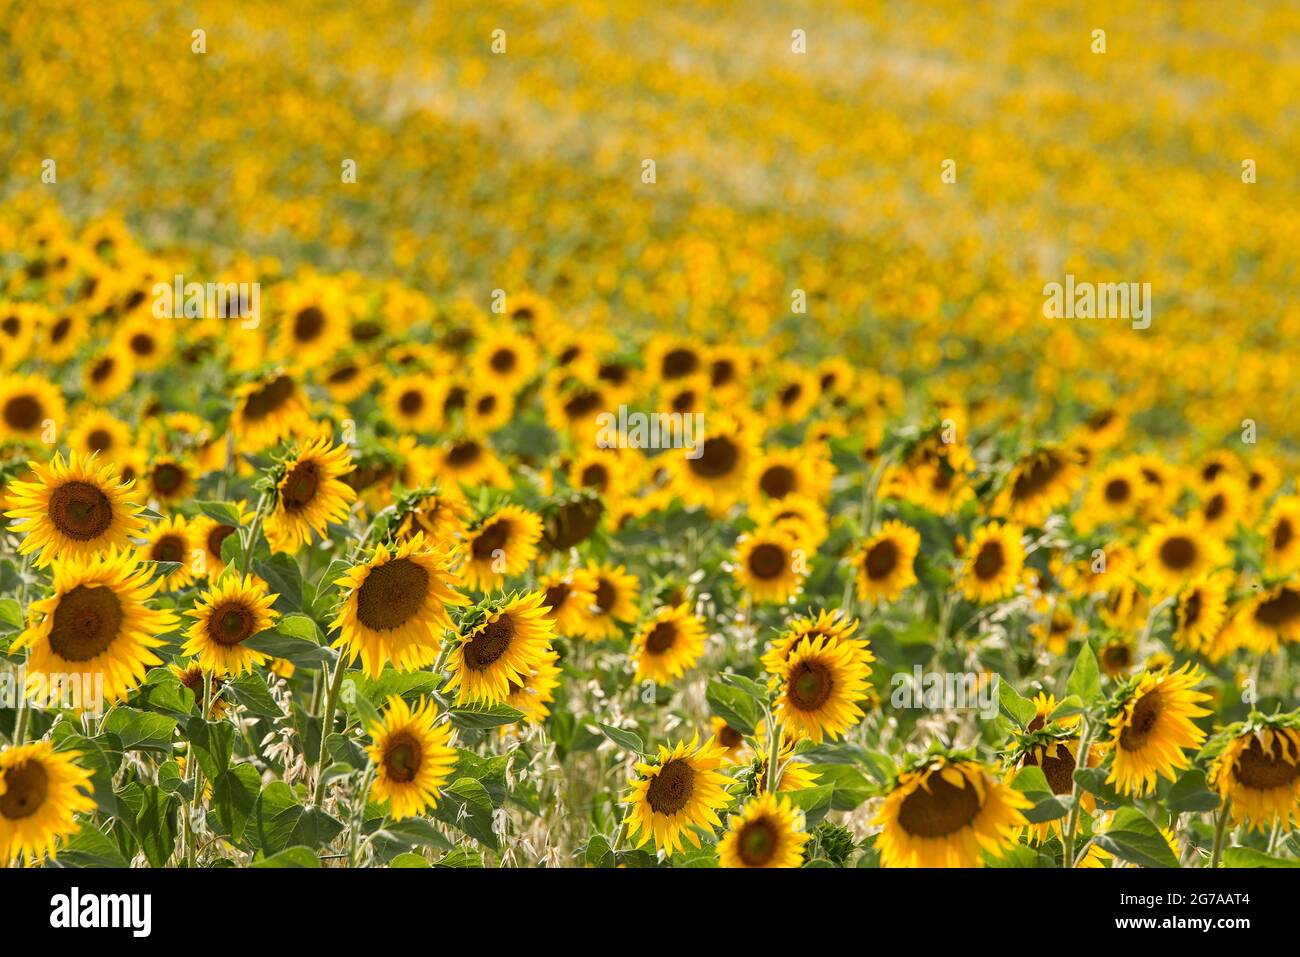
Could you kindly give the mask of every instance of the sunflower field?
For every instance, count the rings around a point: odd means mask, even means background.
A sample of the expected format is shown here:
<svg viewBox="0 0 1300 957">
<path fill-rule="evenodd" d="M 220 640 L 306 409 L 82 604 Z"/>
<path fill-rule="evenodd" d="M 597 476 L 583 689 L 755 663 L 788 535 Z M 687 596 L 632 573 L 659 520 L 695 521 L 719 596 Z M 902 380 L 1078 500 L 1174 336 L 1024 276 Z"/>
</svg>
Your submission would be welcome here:
<svg viewBox="0 0 1300 957">
<path fill-rule="evenodd" d="M 1300 867 L 1300 286 L 1300 7 L 1293 3 L 1096 3 L 495 0 L 485 3 L 0 0 L 0 865 L 18 868 L 1215 868 Z"/>
</svg>

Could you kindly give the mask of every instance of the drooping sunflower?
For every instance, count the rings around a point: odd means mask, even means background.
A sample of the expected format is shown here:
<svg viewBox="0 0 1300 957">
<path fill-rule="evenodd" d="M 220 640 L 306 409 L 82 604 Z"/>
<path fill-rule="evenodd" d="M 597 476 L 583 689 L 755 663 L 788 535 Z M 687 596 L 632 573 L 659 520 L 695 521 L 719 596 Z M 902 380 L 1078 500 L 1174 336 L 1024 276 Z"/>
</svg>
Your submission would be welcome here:
<svg viewBox="0 0 1300 957">
<path fill-rule="evenodd" d="M 523 685 L 546 656 L 551 647 L 554 625 L 547 619 L 542 592 L 513 594 L 497 600 L 480 604 L 462 619 L 459 641 L 448 658 L 449 679 L 445 689 L 459 689 L 459 700 L 504 703 L 511 693 L 511 683 Z"/>
<path fill-rule="evenodd" d="M 1075 492 L 1083 472 L 1068 449 L 1049 447 L 1034 452 L 1021 459 L 1013 469 L 994 504 L 994 513 L 1019 524 L 1038 525 L 1055 509 L 1068 503 Z"/>
<path fill-rule="evenodd" d="M 458 755 L 452 744 L 452 729 L 449 721 L 438 722 L 435 704 L 424 699 L 412 710 L 399 695 L 391 695 L 381 723 L 371 723 L 369 730 L 372 740 L 366 751 L 375 768 L 373 791 L 375 800 L 389 802 L 391 815 L 396 820 L 419 815 L 436 808 L 442 788 L 450 778 Z"/>
<path fill-rule="evenodd" d="M 527 724 L 542 724 L 550 712 L 548 706 L 555 698 L 555 689 L 559 686 L 562 670 L 558 665 L 559 653 L 549 648 L 535 665 L 531 673 L 524 676 L 522 681 L 510 683 L 508 696 L 505 703 L 523 713 Z"/>
<path fill-rule="evenodd" d="M 809 558 L 802 551 L 795 533 L 783 526 L 756 530 L 739 538 L 736 544 L 736 556 L 733 574 L 738 585 L 757 602 L 784 603 L 798 593 L 807 574 Z"/>
<path fill-rule="evenodd" d="M 792 868 L 801 866 L 805 846 L 811 837 L 803 830 L 801 813 L 796 810 L 787 798 L 768 793 L 750 800 L 741 813 L 730 817 L 727 832 L 718 843 L 719 862 L 723 868 Z"/>
<path fill-rule="evenodd" d="M 282 467 L 282 473 L 278 482 L 275 508 L 263 523 L 272 551 L 295 552 L 310 540 L 312 531 L 324 538 L 329 522 L 339 523 L 347 519 L 351 503 L 356 499 L 357 492 L 341 480 L 352 468 L 350 451 L 345 444 L 330 448 L 331 438 L 322 436 L 303 445 Z"/>
<path fill-rule="evenodd" d="M 262 451 L 307 428 L 311 422 L 310 404 L 307 395 L 292 375 L 283 370 L 264 378 L 248 382 L 237 389 L 230 425 L 241 447 L 252 452 Z"/>
<path fill-rule="evenodd" d="M 902 770 L 873 822 L 884 826 L 876 842 L 884 867 L 981 867 L 984 862 L 984 850 L 997 857 L 1016 844 L 1021 829 L 1028 823 L 1023 812 L 1032 805 L 1023 795 L 993 777 L 982 764 L 968 757 L 941 755 L 926 755 Z"/>
<path fill-rule="evenodd" d="M 702 654 L 707 637 L 703 621 L 691 611 L 688 604 L 661 607 L 633 638 L 631 655 L 635 668 L 635 680 L 667 684 L 680 677 L 697 662 Z"/>
<path fill-rule="evenodd" d="M 158 521 L 146 531 L 144 544 L 141 549 L 143 556 L 154 562 L 179 563 L 180 567 L 163 577 L 163 591 L 175 591 L 194 582 L 193 564 L 191 558 L 191 532 L 184 517 L 178 514 Z"/>
<path fill-rule="evenodd" d="M 543 519 L 535 513 L 517 505 L 505 505 L 494 511 L 466 533 L 465 564 L 461 572 L 468 587 L 485 591 L 502 587 L 507 577 L 520 576 L 537 556 L 537 545 L 543 534 Z"/>
<path fill-rule="evenodd" d="M 858 702 L 867 697 L 867 678 L 871 669 L 857 652 L 854 642 L 823 635 L 804 636 L 780 666 L 777 713 L 788 729 L 819 744 L 827 737 L 838 738 L 862 718 L 864 713 Z"/>
<path fill-rule="evenodd" d="M 0 376 L 0 441 L 40 442 L 51 427 L 54 436 L 58 435 L 68 423 L 66 407 L 62 394 L 58 387 L 46 379 L 37 375 L 21 376 Z"/>
<path fill-rule="evenodd" d="M 586 569 L 577 568 L 565 573 L 558 573 L 542 577 L 539 582 L 539 587 L 543 593 L 543 604 L 549 608 L 548 617 L 555 622 L 557 636 L 569 638 L 580 638 L 586 635 L 591 621 L 597 583 L 594 575 Z"/>
<path fill-rule="evenodd" d="M 1016 731 L 1004 752 L 1009 769 L 1006 782 L 1010 784 L 1025 767 L 1036 767 L 1040 769 L 1053 793 L 1057 795 L 1068 795 L 1073 792 L 1075 771 L 1081 742 L 1078 729 L 1079 715 L 1053 720 L 1052 716 L 1058 705 L 1054 696 L 1040 693 L 1033 700 L 1036 709 L 1035 716 L 1024 729 Z M 1052 821 L 1029 825 L 1029 830 L 1041 844 L 1054 832 L 1059 838 L 1062 833 L 1061 818 Z M 1103 749 L 1094 743 L 1089 746 L 1088 767 L 1097 767 L 1104 758 Z M 1096 812 L 1096 800 L 1089 792 L 1083 792 L 1081 799 L 1082 808 L 1089 816 Z"/>
<path fill-rule="evenodd" d="M 967 557 L 961 574 L 962 590 L 966 597 L 972 601 L 987 603 L 998 601 L 1010 596 L 1020 579 L 1024 564 L 1025 554 L 1020 526 L 991 523 L 976 530 L 966 551 Z"/>
<path fill-rule="evenodd" d="M 18 551 L 25 554 L 39 550 L 34 562 L 39 568 L 55 557 L 62 559 L 85 556 L 113 548 L 129 548 L 130 540 L 143 534 L 144 521 L 139 514 L 143 509 L 128 499 L 129 485 L 118 484 L 116 473 L 111 465 L 83 458 L 73 451 L 65 462 L 60 452 L 48 463 L 29 463 L 36 481 L 13 481 L 6 490 L 10 509 L 5 515 L 16 520 L 13 530 L 26 535 Z"/>
<path fill-rule="evenodd" d="M 13 648 L 29 648 L 28 677 L 78 674 L 102 677 L 104 695 L 110 703 L 119 701 L 143 681 L 148 667 L 162 663 L 152 650 L 165 644 L 161 637 L 177 626 L 177 619 L 171 611 L 154 609 L 148 604 L 162 582 L 150 580 L 150 572 L 132 552 L 111 549 L 106 553 L 61 559 L 53 565 L 53 594 L 30 605 L 27 627 L 14 642 Z"/>
<path fill-rule="evenodd" d="M 863 544 L 854 560 L 858 597 L 864 601 L 896 601 L 903 591 L 917 581 L 914 569 L 914 562 L 920 546 L 920 536 L 915 530 L 896 520 L 890 520 Z"/>
<path fill-rule="evenodd" d="M 0 863 L 7 865 L 22 857 L 32 864 L 47 856 L 55 857 L 59 839 L 68 837 L 78 830 L 75 814 L 92 812 L 96 806 L 92 795 L 92 773 L 76 764 L 81 754 L 75 751 L 56 752 L 51 741 L 45 740 L 0 751 Z"/>
<path fill-rule="evenodd" d="M 1157 672 L 1146 672 L 1125 683 L 1112 699 L 1108 719 L 1110 740 L 1114 757 L 1107 783 L 1113 783 L 1121 793 L 1141 796 L 1155 789 L 1157 774 L 1173 781 L 1176 771 L 1190 767 L 1184 750 L 1199 746 L 1207 736 L 1191 719 L 1211 714 L 1199 703 L 1210 700 L 1210 696 L 1194 689 L 1204 676 L 1189 663 L 1179 670 L 1164 668 Z"/>
<path fill-rule="evenodd" d="M 337 581 L 345 596 L 333 625 L 341 633 L 333 645 L 355 662 L 360 657 L 366 674 L 377 679 L 388 660 L 401 670 L 413 670 L 433 662 L 442 646 L 443 634 L 456 628 L 444 605 L 465 605 L 469 600 L 456 589 L 457 582 L 448 553 L 429 547 L 422 533 L 417 533 L 391 549 L 379 544 L 368 561 L 352 568 Z"/>
<path fill-rule="evenodd" d="M 208 700 L 210 707 L 209 713 L 211 721 L 221 720 L 227 713 L 228 705 L 220 693 L 220 677 L 210 672 L 206 672 L 198 662 L 190 662 L 183 665 L 170 665 L 169 670 L 194 697 L 196 708 L 202 713 L 204 701 Z M 208 676 L 205 689 L 205 675 Z"/>
<path fill-rule="evenodd" d="M 1195 524 L 1185 521 L 1172 521 L 1152 528 L 1139 546 L 1142 579 L 1160 596 L 1174 593 L 1187 582 L 1200 577 L 1226 563 L 1229 553 L 1218 537 L 1208 533 Z"/>
<path fill-rule="evenodd" d="M 244 642 L 272 626 L 280 614 L 271 607 L 279 596 L 269 592 L 266 582 L 250 574 L 241 579 L 237 574 L 231 573 L 214 582 L 209 589 L 200 594 L 194 608 L 186 611 L 186 615 L 195 619 L 186 632 L 187 640 L 182 647 L 182 653 L 197 659 L 201 667 L 220 676 L 241 674 L 268 660 L 269 656 L 246 646 Z"/>
<path fill-rule="evenodd" d="M 593 592 L 595 597 L 583 637 L 596 641 L 620 635 L 619 622 L 628 623 L 635 621 L 638 614 L 637 605 L 639 598 L 640 583 L 635 575 L 628 572 L 623 565 L 588 563 L 587 570 L 594 585 Z"/>
<path fill-rule="evenodd" d="M 1213 758 L 1208 777 L 1210 785 L 1224 801 L 1231 801 L 1231 814 L 1235 825 L 1246 824 L 1252 830 L 1268 830 L 1275 826 L 1289 833 L 1300 821 L 1300 712 L 1270 716 L 1254 713 L 1245 722 L 1237 722 L 1216 733 L 1202 754 Z"/>
<path fill-rule="evenodd" d="M 670 855 L 684 848 L 683 837 L 698 849 L 701 839 L 695 828 L 711 829 L 723 824 L 717 812 L 732 801 L 724 790 L 729 780 L 719 769 L 725 750 L 713 737 L 699 745 L 697 735 L 688 742 L 680 742 L 672 749 L 660 744 L 657 758 L 637 763 L 628 798 L 627 822 L 630 834 L 639 848 L 653 839 L 656 849 Z"/>
</svg>

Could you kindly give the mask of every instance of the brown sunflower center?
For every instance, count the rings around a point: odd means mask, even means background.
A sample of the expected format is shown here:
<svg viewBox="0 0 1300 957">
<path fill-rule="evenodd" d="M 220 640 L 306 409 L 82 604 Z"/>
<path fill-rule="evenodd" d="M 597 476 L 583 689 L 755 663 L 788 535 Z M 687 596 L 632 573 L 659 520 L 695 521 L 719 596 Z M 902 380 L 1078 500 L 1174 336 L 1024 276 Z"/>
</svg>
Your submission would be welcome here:
<svg viewBox="0 0 1300 957">
<path fill-rule="evenodd" d="M 759 579 L 768 580 L 774 579 L 780 576 L 785 566 L 785 551 L 780 546 L 770 543 L 761 543 L 752 550 L 748 559 L 749 568 L 752 574 Z"/>
<path fill-rule="evenodd" d="M 584 468 L 581 475 L 581 482 L 583 486 L 593 488 L 601 492 L 605 491 L 609 478 L 607 469 L 603 466 L 598 464 L 591 464 Z"/>
<path fill-rule="evenodd" d="M 228 601 L 214 608 L 209 618 L 208 629 L 209 637 L 218 644 L 227 647 L 236 646 L 254 635 L 257 623 L 257 617 L 251 608 L 239 601 Z"/>
<path fill-rule="evenodd" d="M 353 340 L 360 343 L 364 343 L 372 341 L 380 336 L 382 332 L 382 327 L 376 322 L 369 320 L 362 320 L 353 325 L 351 329 L 351 333 Z"/>
<path fill-rule="evenodd" d="M 517 356 L 513 350 L 506 348 L 495 350 L 490 359 L 490 364 L 493 370 L 499 373 L 509 373 L 517 366 Z"/>
<path fill-rule="evenodd" d="M 688 459 L 692 472 L 704 478 L 720 478 L 730 475 L 735 468 L 740 456 L 738 447 L 726 436 L 715 436 L 704 440 L 699 457 L 694 459 Z"/>
<path fill-rule="evenodd" d="M 286 375 L 280 375 L 249 394 L 244 402 L 243 416 L 250 421 L 258 421 L 274 413 L 287 403 L 296 391 L 296 386 L 292 378 Z"/>
<path fill-rule="evenodd" d="M 486 525 L 475 538 L 472 547 L 473 558 L 480 561 L 485 561 L 494 557 L 494 553 L 503 548 L 509 538 L 509 524 L 500 520 Z"/>
<path fill-rule="evenodd" d="M 595 592 L 595 605 L 604 613 L 610 613 L 617 599 L 617 591 L 613 583 L 602 577 L 598 582 Z"/>
<path fill-rule="evenodd" d="M 570 593 L 571 589 L 569 584 L 561 582 L 547 588 L 545 592 L 545 596 L 543 604 L 551 608 L 553 612 L 563 607 Z"/>
<path fill-rule="evenodd" d="M 1218 519 L 1225 513 L 1227 506 L 1227 501 L 1224 495 L 1220 493 L 1216 493 L 1206 504 L 1204 510 L 1204 515 L 1206 519 L 1212 522 Z"/>
<path fill-rule="evenodd" d="M 1159 549 L 1159 559 L 1166 568 L 1176 571 L 1182 571 L 1188 569 L 1195 563 L 1197 556 L 1197 549 L 1195 543 L 1188 536 L 1176 535 L 1168 538 L 1162 543 Z"/>
<path fill-rule="evenodd" d="M 891 539 L 887 538 L 875 543 L 869 548 L 865 557 L 864 566 L 868 578 L 875 580 L 885 579 L 893 572 L 898 563 L 899 551 L 897 544 Z"/>
<path fill-rule="evenodd" d="M 164 463 L 156 468 L 151 475 L 151 484 L 154 490 L 163 495 L 172 495 L 185 483 L 186 474 L 184 469 L 174 464 Z"/>
<path fill-rule="evenodd" d="M 399 399 L 398 405 L 400 410 L 404 415 L 413 416 L 421 412 L 425 404 L 423 395 L 420 391 L 412 389 L 403 392 Z"/>
<path fill-rule="evenodd" d="M 208 533 L 206 541 L 207 550 L 212 555 L 220 559 L 222 554 L 222 546 L 226 538 L 235 533 L 235 527 L 227 525 L 214 525 Z"/>
<path fill-rule="evenodd" d="M 389 742 L 383 757 L 383 765 L 388 776 L 391 780 L 401 783 L 408 783 L 414 780 L 419 770 L 423 755 L 423 750 L 418 740 L 408 732 L 398 732 Z"/>
<path fill-rule="evenodd" d="M 72 327 L 72 318 L 65 316 L 58 319 L 51 328 L 50 333 L 51 342 L 58 344 L 62 342 L 68 335 Z"/>
<path fill-rule="evenodd" d="M 1249 747 L 1240 754 L 1235 773 L 1236 779 L 1244 786 L 1253 790 L 1265 791 L 1289 785 L 1300 776 L 1300 765 L 1287 760 L 1283 754 L 1279 740 L 1275 738 L 1272 756 L 1266 753 L 1259 738 L 1253 738 Z"/>
<path fill-rule="evenodd" d="M 20 394 L 9 399 L 5 404 L 3 410 L 3 416 L 6 423 L 10 428 L 21 431 L 29 431 L 38 427 L 45 417 L 44 407 L 37 398 L 31 395 Z"/>
<path fill-rule="evenodd" d="M 1107 645 L 1102 652 L 1103 661 L 1111 670 L 1120 670 L 1127 669 L 1132 664 L 1132 655 L 1130 647 L 1126 643 L 1120 642 Z"/>
<path fill-rule="evenodd" d="M 743 742 L 744 738 L 743 733 L 729 725 L 724 725 L 717 734 L 718 741 L 727 749 L 735 748 Z"/>
<path fill-rule="evenodd" d="M 696 772 L 686 760 L 680 758 L 671 760 L 664 764 L 649 784 L 646 797 L 653 812 L 669 815 L 675 814 L 686 807 L 694 791 Z"/>
<path fill-rule="evenodd" d="M 1293 525 L 1288 518 L 1283 517 L 1278 520 L 1273 530 L 1272 544 L 1275 551 L 1281 551 L 1286 549 L 1295 536 Z"/>
<path fill-rule="evenodd" d="M 370 569 L 365 580 L 357 590 L 357 619 L 367 628 L 378 631 L 388 631 L 401 627 L 416 616 L 424 606 L 428 595 L 430 575 L 427 569 L 408 557 L 401 557 Z"/>
<path fill-rule="evenodd" d="M 349 363 L 336 368 L 328 375 L 326 380 L 328 384 L 337 385 L 344 385 L 356 379 L 361 374 L 361 369 L 355 364 Z"/>
<path fill-rule="evenodd" d="M 453 467 L 466 467 L 479 461 L 482 456 L 482 447 L 474 441 L 464 441 L 454 444 L 446 455 L 446 462 Z"/>
<path fill-rule="evenodd" d="M 1199 620 L 1202 608 L 1202 600 L 1200 591 L 1192 591 L 1183 604 L 1183 627 L 1189 628 L 1195 625 Z"/>
<path fill-rule="evenodd" d="M 32 759 L 12 767 L 5 771 L 3 780 L 4 786 L 0 799 L 0 817 L 9 820 L 21 820 L 34 815 L 45 803 L 49 787 L 48 773 L 42 764 Z"/>
<path fill-rule="evenodd" d="M 1260 624 L 1270 627 L 1283 627 L 1300 618 L 1300 592 L 1288 587 L 1283 587 L 1273 596 L 1260 603 L 1254 613 L 1255 620 Z"/>
<path fill-rule="evenodd" d="M 748 867 L 762 867 L 769 863 L 776 854 L 780 842 L 778 829 L 770 819 L 764 816 L 745 823 L 738 834 L 736 848 L 741 859 Z"/>
<path fill-rule="evenodd" d="M 1062 743 L 1057 746 L 1055 757 L 1044 753 L 1040 762 L 1033 753 L 1026 756 L 1026 763 L 1040 767 L 1054 794 L 1059 795 L 1073 793 L 1073 775 L 1076 765 L 1075 758 Z"/>
<path fill-rule="evenodd" d="M 589 390 L 582 390 L 573 395 L 565 402 L 564 409 L 565 415 L 572 420 L 579 420 L 591 414 L 601 406 L 603 400 L 599 393 Z"/>
<path fill-rule="evenodd" d="M 134 333 L 129 340 L 129 345 L 132 352 L 138 356 L 145 357 L 151 356 L 155 352 L 156 344 L 152 336 L 145 333 Z"/>
<path fill-rule="evenodd" d="M 1130 499 L 1132 491 L 1130 482 L 1126 479 L 1118 478 L 1108 481 L 1104 488 L 1104 496 L 1107 502 L 1117 505 L 1125 503 Z"/>
<path fill-rule="evenodd" d="M 965 787 L 957 787 L 938 774 L 931 774 L 924 787 L 917 786 L 901 803 L 898 814 L 898 822 L 909 834 L 923 838 L 941 838 L 958 832 L 972 823 L 980 811 L 980 800 L 976 788 L 968 781 Z"/>
<path fill-rule="evenodd" d="M 322 332 L 326 323 L 326 318 L 324 313 L 318 306 L 312 305 L 299 310 L 295 316 L 293 330 L 294 338 L 300 342 L 310 342 L 316 339 Z"/>
<path fill-rule="evenodd" d="M 1140 698 L 1135 704 L 1128 722 L 1121 732 L 1119 742 L 1121 747 L 1128 751 L 1137 751 L 1145 746 L 1158 721 L 1161 711 L 1160 698 L 1158 692 L 1149 692 Z"/>
<path fill-rule="evenodd" d="M 664 355 L 661 366 L 662 374 L 665 379 L 675 379 L 693 374 L 699 367 L 700 361 L 698 356 L 692 350 L 679 348 L 671 350 Z"/>
<path fill-rule="evenodd" d="M 92 380 L 97 383 L 103 382 L 111 377 L 116 367 L 116 360 L 110 356 L 99 358 L 91 368 L 90 376 Z"/>
<path fill-rule="evenodd" d="M 736 367 L 730 360 L 715 360 L 711 365 L 710 371 L 711 375 L 710 380 L 714 387 L 725 386 L 736 379 Z"/>
<path fill-rule="evenodd" d="M 505 654 L 515 634 L 515 627 L 511 618 L 505 614 L 501 614 L 494 620 L 485 625 L 464 647 L 464 659 L 468 667 L 477 671 L 485 670 Z"/>
<path fill-rule="evenodd" d="M 787 679 L 788 698 L 797 709 L 808 712 L 816 711 L 830 698 L 834 685 L 834 679 L 829 669 L 818 661 L 800 661 L 791 671 Z"/>
<path fill-rule="evenodd" d="M 982 581 L 988 581 L 994 579 L 1006 565 L 1006 560 L 1002 544 L 996 541 L 988 541 L 982 545 L 973 565 L 973 571 L 976 577 Z"/>
<path fill-rule="evenodd" d="M 1018 501 L 1030 500 L 1046 491 L 1057 479 L 1065 468 L 1065 461 L 1058 453 L 1050 452 L 1038 455 L 1020 469 L 1012 488 L 1012 497 Z"/>
<path fill-rule="evenodd" d="M 89 661 L 106 651 L 119 636 L 124 619 L 121 602 L 114 591 L 107 587 L 80 584 L 59 598 L 49 635 L 50 646 L 59 657 L 67 661 L 80 662 Z"/>
<path fill-rule="evenodd" d="M 176 534 L 168 534 L 159 538 L 153 545 L 151 552 L 151 558 L 156 561 L 165 562 L 183 562 L 185 552 L 185 540 Z"/>
<path fill-rule="evenodd" d="M 64 535 L 77 541 L 90 541 L 97 538 L 108 530 L 113 520 L 112 504 L 103 491 L 91 484 L 79 481 L 72 481 L 56 487 L 49 498 L 48 514 L 56 529 Z"/>
<path fill-rule="evenodd" d="M 764 471 L 760 479 L 760 487 L 765 494 L 772 498 L 780 499 L 789 494 L 795 488 L 795 472 L 787 466 L 779 465 L 770 467 Z"/>
<path fill-rule="evenodd" d="M 677 638 L 677 628 L 673 622 L 662 621 L 657 624 L 647 636 L 645 643 L 646 650 L 651 654 L 658 655 L 665 653 L 673 646 Z"/>
<path fill-rule="evenodd" d="M 86 435 L 86 445 L 89 450 L 97 452 L 106 452 L 112 447 L 113 443 L 111 434 L 106 429 L 93 429 Z"/>
<path fill-rule="evenodd" d="M 312 503 L 316 496 L 321 482 L 320 468 L 315 461 L 304 460 L 296 463 L 282 484 L 280 491 L 281 499 L 286 510 L 292 513 L 299 512 Z"/>
</svg>

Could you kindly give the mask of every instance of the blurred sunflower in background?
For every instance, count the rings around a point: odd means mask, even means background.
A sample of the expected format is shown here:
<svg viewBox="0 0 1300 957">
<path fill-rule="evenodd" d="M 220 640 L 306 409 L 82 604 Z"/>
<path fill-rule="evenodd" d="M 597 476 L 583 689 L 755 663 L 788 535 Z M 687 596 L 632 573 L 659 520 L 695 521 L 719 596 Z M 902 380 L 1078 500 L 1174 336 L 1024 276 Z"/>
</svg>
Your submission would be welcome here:
<svg viewBox="0 0 1300 957">
<path fill-rule="evenodd" d="M 896 601 L 906 588 L 916 583 L 914 564 L 920 545 L 920 536 L 915 530 L 896 520 L 889 520 L 863 544 L 853 560 L 856 571 L 857 595 L 863 601 Z"/>
<path fill-rule="evenodd" d="M 1261 831 L 1276 827 L 1288 832 L 1300 821 L 1300 714 L 1291 712 L 1267 716 L 1255 712 L 1245 721 L 1232 723 L 1216 733 L 1207 744 L 1201 756 L 1211 758 L 1208 782 L 1225 803 L 1230 802 L 1233 823 Z"/>
<path fill-rule="evenodd" d="M 666 606 L 659 609 L 633 637 L 631 655 L 635 670 L 634 681 L 651 681 L 661 684 L 668 684 L 694 666 L 702 655 L 707 635 L 703 622 L 692 612 L 686 603 L 674 607 Z"/>
</svg>

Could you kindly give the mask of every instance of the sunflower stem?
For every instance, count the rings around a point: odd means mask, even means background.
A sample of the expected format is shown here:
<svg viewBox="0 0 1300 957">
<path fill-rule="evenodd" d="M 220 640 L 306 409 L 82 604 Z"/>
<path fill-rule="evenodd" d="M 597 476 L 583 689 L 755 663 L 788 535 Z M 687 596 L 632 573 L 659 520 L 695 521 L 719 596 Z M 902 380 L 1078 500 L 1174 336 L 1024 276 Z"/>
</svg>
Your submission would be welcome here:
<svg viewBox="0 0 1300 957">
<path fill-rule="evenodd" d="M 326 697 L 324 710 L 322 714 L 321 736 L 317 770 L 317 776 L 312 806 L 317 809 L 322 805 L 326 788 L 325 763 L 328 758 L 327 740 L 331 731 L 336 710 L 345 666 L 346 657 L 341 651 L 338 655 L 332 675 L 326 684 Z"/>
<path fill-rule="evenodd" d="M 353 818 L 348 844 L 348 868 L 355 868 L 361 830 L 363 829 L 368 798 L 375 773 L 375 767 L 372 761 L 367 767 L 358 795 L 357 805 Z"/>
<path fill-rule="evenodd" d="M 1225 799 L 1217 818 L 1211 857 L 1210 868 L 1219 868 L 1223 848 L 1227 822 L 1231 806 L 1231 797 Z"/>
<path fill-rule="evenodd" d="M 266 493 L 262 493 L 259 498 L 247 540 L 242 550 L 241 561 L 241 572 L 246 575 L 251 571 L 254 552 L 260 532 L 268 497 Z"/>
<path fill-rule="evenodd" d="M 1063 844 L 1062 867 L 1068 869 L 1076 865 L 1074 853 L 1074 842 L 1080 814 L 1081 797 L 1079 781 L 1076 776 L 1072 781 L 1071 802 Z M 1092 725 L 1087 715 L 1084 715 L 1079 748 L 1077 752 L 1086 767 L 1091 745 Z"/>
<path fill-rule="evenodd" d="M 766 792 L 770 794 L 776 794 L 781 775 L 780 756 L 780 745 L 783 728 L 783 722 L 776 720 L 775 715 L 769 714 L 769 745 L 767 774 L 768 778 Z"/>
</svg>

